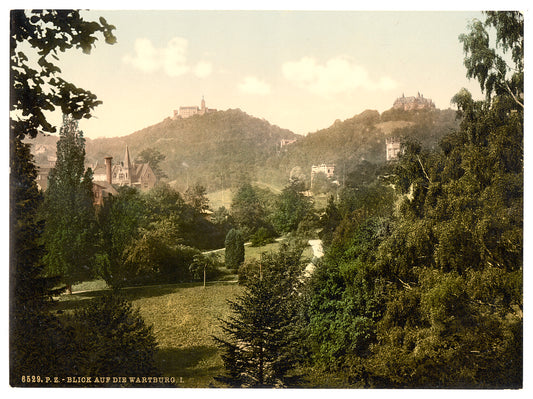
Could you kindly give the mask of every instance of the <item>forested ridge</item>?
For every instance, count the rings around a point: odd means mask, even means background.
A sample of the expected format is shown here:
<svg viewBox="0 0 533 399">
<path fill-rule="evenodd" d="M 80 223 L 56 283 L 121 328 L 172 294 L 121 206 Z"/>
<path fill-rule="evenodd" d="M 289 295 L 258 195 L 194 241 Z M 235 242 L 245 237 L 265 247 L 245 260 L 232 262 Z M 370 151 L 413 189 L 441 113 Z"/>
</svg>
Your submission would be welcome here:
<svg viewBox="0 0 533 399">
<path fill-rule="evenodd" d="M 391 109 L 382 113 L 368 110 L 351 118 L 333 123 L 330 127 L 304 136 L 300 136 L 238 110 L 227 110 L 181 119 L 168 119 L 126 136 L 94 139 L 86 139 L 86 165 L 102 164 L 104 156 L 112 156 L 115 163 L 123 160 L 126 144 L 134 158 L 145 149 L 153 149 L 165 156 L 159 165 L 167 177 L 167 181 L 180 190 L 186 189 L 187 181 L 201 184 L 211 192 L 228 188 L 236 189 L 243 180 L 259 181 L 280 188 L 285 185 L 293 168 L 298 167 L 310 178 L 311 166 L 326 163 L 336 164 L 339 176 L 354 168 L 363 161 L 382 164 L 385 160 L 385 140 L 390 136 L 415 138 L 426 148 L 433 148 L 444 135 L 459 125 L 454 111 L 433 109 L 414 111 L 404 111 Z M 55 154 L 55 136 L 40 136 L 32 142 L 34 149 L 43 144 L 47 149 L 40 154 L 35 154 L 38 163 L 47 164 L 46 156 Z M 298 141 L 282 147 L 280 143 L 282 139 Z"/>
</svg>

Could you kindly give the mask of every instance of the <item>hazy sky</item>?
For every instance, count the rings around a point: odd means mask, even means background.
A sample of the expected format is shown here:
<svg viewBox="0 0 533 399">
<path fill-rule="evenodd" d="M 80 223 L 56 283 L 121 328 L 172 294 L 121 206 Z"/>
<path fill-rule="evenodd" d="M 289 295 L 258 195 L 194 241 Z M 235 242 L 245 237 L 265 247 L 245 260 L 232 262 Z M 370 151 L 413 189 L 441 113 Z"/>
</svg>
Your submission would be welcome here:
<svg viewBox="0 0 533 399">
<path fill-rule="evenodd" d="M 463 87 L 469 88 L 476 97 L 480 96 L 478 84 L 466 78 L 463 63 L 464 54 L 458 36 L 467 31 L 468 23 L 474 18 L 483 18 L 479 12 L 407 12 L 299 11 L 107 11 L 83 12 L 89 18 L 105 17 L 108 22 L 116 26 L 117 45 L 108 46 L 101 39 L 90 55 L 74 52 L 62 56 L 60 64 L 65 78 L 97 95 L 104 103 L 96 109 L 93 119 L 80 122 L 86 137 L 122 136 L 160 122 L 181 105 L 199 105 L 203 94 L 208 107 L 223 110 L 235 108 L 302 135 L 329 126 L 337 119 L 344 120 L 370 108 L 382 112 L 390 108 L 394 100 L 403 94 L 410 96 L 420 93 L 433 100 L 437 107 L 443 109 L 450 107 L 450 99 Z"/>
</svg>

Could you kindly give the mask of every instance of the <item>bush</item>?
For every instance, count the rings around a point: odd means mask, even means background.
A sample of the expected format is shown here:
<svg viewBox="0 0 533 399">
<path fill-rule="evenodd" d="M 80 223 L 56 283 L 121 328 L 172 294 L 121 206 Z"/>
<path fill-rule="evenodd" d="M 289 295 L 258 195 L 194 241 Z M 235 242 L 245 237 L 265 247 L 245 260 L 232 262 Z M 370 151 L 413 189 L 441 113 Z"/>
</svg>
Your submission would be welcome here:
<svg viewBox="0 0 533 399">
<path fill-rule="evenodd" d="M 247 260 L 241 264 L 238 270 L 238 280 L 239 284 L 243 285 L 247 283 L 251 279 L 255 278 L 259 278 L 260 272 L 260 266 L 259 261 L 255 260 Z"/>
<path fill-rule="evenodd" d="M 116 293 L 111 293 L 92 301 L 89 305 L 76 311 L 67 321 L 75 332 L 74 345 L 77 350 L 71 354 L 74 367 L 72 371 L 73 375 L 116 377 L 124 376 L 133 377 L 159 377 L 160 375 L 155 365 L 154 356 L 157 349 L 157 343 L 151 326 L 146 325 L 138 310 L 133 308 L 131 303 Z"/>
<path fill-rule="evenodd" d="M 192 275 L 192 278 L 197 281 L 203 280 L 205 269 L 205 276 L 207 280 L 214 280 L 222 276 L 224 274 L 221 270 L 223 264 L 219 258 L 219 255 L 215 253 L 211 253 L 209 254 L 199 254 L 194 256 L 193 262 L 189 265 L 189 270 Z"/>
<path fill-rule="evenodd" d="M 271 229 L 269 229 L 265 227 L 260 227 L 251 237 L 251 246 L 256 247 L 262 246 L 275 241 L 274 237 L 276 236 L 275 232 Z"/>
</svg>

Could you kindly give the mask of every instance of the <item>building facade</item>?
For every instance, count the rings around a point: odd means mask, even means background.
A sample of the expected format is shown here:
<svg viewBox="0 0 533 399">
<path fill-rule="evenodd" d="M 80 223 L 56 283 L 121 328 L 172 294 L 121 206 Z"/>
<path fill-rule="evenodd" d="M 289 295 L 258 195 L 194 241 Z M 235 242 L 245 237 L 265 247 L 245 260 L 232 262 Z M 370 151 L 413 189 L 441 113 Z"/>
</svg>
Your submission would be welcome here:
<svg viewBox="0 0 533 399">
<path fill-rule="evenodd" d="M 282 149 L 287 146 L 296 142 L 298 140 L 296 139 L 281 139 L 280 142 L 280 149 Z"/>
<path fill-rule="evenodd" d="M 126 148 L 123 162 L 112 165 L 112 157 L 105 157 L 105 165 L 96 165 L 93 172 L 93 182 L 106 182 L 118 186 L 128 186 L 135 187 L 143 191 L 151 189 L 157 182 L 157 178 L 152 169 L 148 163 L 137 163 L 131 162 L 128 145 Z"/>
<path fill-rule="evenodd" d="M 402 96 L 395 100 L 393 104 L 393 109 L 402 109 L 406 111 L 412 110 L 429 109 L 434 109 L 435 105 L 431 99 L 426 98 L 420 93 L 416 96 L 405 97 L 402 93 Z"/>
<path fill-rule="evenodd" d="M 51 171 L 56 165 L 57 157 L 48 155 L 47 158 L 47 162 L 43 164 L 36 165 L 37 171 L 38 173 L 36 178 L 36 182 L 39 189 L 43 191 L 46 191 L 48 184 L 48 178 Z"/>
<path fill-rule="evenodd" d="M 182 119 L 188 118 L 194 115 L 203 115 L 207 113 L 216 112 L 216 109 L 207 108 L 203 95 L 202 98 L 200 107 L 194 106 L 180 106 L 179 110 L 174 110 L 173 119 L 184 118 Z"/>
<path fill-rule="evenodd" d="M 335 165 L 333 164 L 322 164 L 317 166 L 313 164 L 311 171 L 311 179 L 313 179 L 315 175 L 319 173 L 323 173 L 329 178 L 333 177 L 334 175 L 335 169 Z"/>
<path fill-rule="evenodd" d="M 386 160 L 389 161 L 395 160 L 399 157 L 401 150 L 401 139 L 398 137 L 390 137 L 386 139 Z"/>
</svg>

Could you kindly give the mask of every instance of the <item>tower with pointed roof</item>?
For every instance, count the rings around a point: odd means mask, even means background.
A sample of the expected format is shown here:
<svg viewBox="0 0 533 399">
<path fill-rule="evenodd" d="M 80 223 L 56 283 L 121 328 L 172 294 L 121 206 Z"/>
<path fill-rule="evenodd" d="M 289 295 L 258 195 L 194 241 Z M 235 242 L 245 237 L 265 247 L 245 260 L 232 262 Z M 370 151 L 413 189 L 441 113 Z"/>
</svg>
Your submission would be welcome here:
<svg viewBox="0 0 533 399">
<path fill-rule="evenodd" d="M 130 158 L 129 149 L 127 144 L 126 146 L 123 164 L 123 169 L 124 177 L 125 181 L 129 183 L 130 186 L 133 180 L 132 174 L 133 170 L 132 165 Z"/>
<path fill-rule="evenodd" d="M 111 166 L 111 160 L 109 157 L 109 165 L 95 165 L 93 173 L 93 181 L 97 182 L 112 181 L 112 184 L 116 186 L 129 186 L 139 188 L 141 191 L 151 189 L 157 182 L 157 177 L 148 163 L 136 163 L 131 161 L 131 159 L 128 146 L 126 146 L 123 161 L 122 161 Z M 111 168 L 110 172 L 107 168 Z"/>
<path fill-rule="evenodd" d="M 202 97 L 200 110 L 200 113 L 203 114 L 206 112 L 206 105 L 203 94 Z"/>
</svg>

